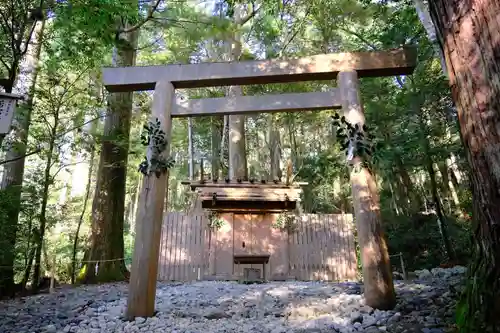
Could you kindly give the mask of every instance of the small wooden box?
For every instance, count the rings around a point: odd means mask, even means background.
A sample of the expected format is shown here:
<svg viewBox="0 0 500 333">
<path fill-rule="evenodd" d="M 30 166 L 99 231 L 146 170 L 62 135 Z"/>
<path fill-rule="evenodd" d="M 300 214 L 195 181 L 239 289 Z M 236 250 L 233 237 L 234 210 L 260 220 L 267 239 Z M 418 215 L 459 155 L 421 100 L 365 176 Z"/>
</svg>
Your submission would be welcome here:
<svg viewBox="0 0 500 333">
<path fill-rule="evenodd" d="M 262 280 L 261 279 L 261 271 L 260 269 L 252 268 L 244 268 L 243 272 L 244 274 L 244 279 L 248 281 Z"/>
</svg>

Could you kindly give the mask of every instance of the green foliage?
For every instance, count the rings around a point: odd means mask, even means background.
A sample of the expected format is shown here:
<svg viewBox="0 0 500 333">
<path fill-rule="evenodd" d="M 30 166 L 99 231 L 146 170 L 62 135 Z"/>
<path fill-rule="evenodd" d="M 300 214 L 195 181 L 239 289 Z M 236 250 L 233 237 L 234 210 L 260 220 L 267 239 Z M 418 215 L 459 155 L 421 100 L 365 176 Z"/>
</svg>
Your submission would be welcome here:
<svg viewBox="0 0 500 333">
<path fill-rule="evenodd" d="M 397 216 L 387 211 L 383 215 L 385 223 L 385 230 L 388 241 L 389 252 L 393 254 L 402 253 L 407 267 L 407 271 L 413 271 L 419 269 L 431 269 L 438 266 L 446 261 L 446 257 L 444 253 L 436 215 L 432 214 L 419 213 L 412 216 Z M 467 221 L 448 218 L 448 230 L 452 241 L 452 245 L 457 255 L 458 263 L 466 265 L 470 257 L 471 241 L 471 233 L 470 226 Z M 392 264 L 400 271 L 399 259 Z"/>
<path fill-rule="evenodd" d="M 161 122 L 156 117 L 155 122 L 151 121 L 146 125 L 144 125 L 144 131 L 141 136 L 141 141 L 144 146 L 148 146 L 151 151 L 144 159 L 139 166 L 139 171 L 146 176 L 153 174 L 158 178 L 163 174 L 164 174 L 174 165 L 175 161 L 170 156 L 165 158 L 164 154 L 168 144 L 164 132 L 161 127 Z"/>
<path fill-rule="evenodd" d="M 368 126 L 364 125 L 354 124 L 349 123 L 343 115 L 342 117 L 336 112 L 332 118 L 332 125 L 334 126 L 336 135 L 341 147 L 345 152 L 348 161 L 351 161 L 355 157 L 359 157 L 369 161 L 374 152 L 374 147 L 372 143 L 374 137 L 370 132 L 369 134 Z"/>
<path fill-rule="evenodd" d="M 297 229 L 296 215 L 294 213 L 288 212 L 284 212 L 279 214 L 276 220 L 273 224 L 272 227 L 278 229 L 282 231 L 287 231 L 288 233 L 292 233 L 296 231 Z"/>
<path fill-rule="evenodd" d="M 214 211 L 210 211 L 209 214 L 209 228 L 213 230 L 217 230 L 221 228 L 225 223 L 225 222 L 220 216 L 218 212 Z"/>
</svg>

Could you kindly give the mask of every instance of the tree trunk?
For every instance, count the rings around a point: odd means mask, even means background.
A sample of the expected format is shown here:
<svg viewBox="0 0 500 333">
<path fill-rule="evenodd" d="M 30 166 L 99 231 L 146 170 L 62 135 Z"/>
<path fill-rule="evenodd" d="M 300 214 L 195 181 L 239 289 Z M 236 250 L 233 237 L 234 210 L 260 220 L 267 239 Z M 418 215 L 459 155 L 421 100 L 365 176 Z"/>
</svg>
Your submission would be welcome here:
<svg viewBox="0 0 500 333">
<path fill-rule="evenodd" d="M 132 92 L 113 93 L 108 96 L 108 113 L 105 121 L 102 145 L 92 209 L 92 226 L 90 260 L 96 262 L 98 269 L 87 269 L 83 281 L 87 283 L 125 280 L 129 276 L 124 261 L 124 240 L 123 236 L 126 187 L 126 177 L 132 109 Z M 133 66 L 135 63 L 138 32 L 137 30 L 124 36 L 115 47 L 114 66 Z"/>
<path fill-rule="evenodd" d="M 274 113 L 273 115 L 272 113 L 268 115 L 268 126 L 269 136 L 268 143 L 269 141 L 270 163 L 270 175 L 271 180 L 280 179 L 282 176 L 280 165 L 281 153 L 279 128 L 276 126 Z"/>
<path fill-rule="evenodd" d="M 296 131 L 294 117 L 295 117 L 293 113 L 288 113 L 287 115 L 288 131 L 291 150 L 291 157 L 293 165 L 297 167 L 298 169 L 298 149 L 296 137 Z"/>
<path fill-rule="evenodd" d="M 393 208 L 396 213 L 396 215 L 400 215 L 400 211 L 398 205 L 392 185 L 390 181 L 388 181 L 389 188 L 391 193 L 391 200 L 393 207 Z"/>
<path fill-rule="evenodd" d="M 129 218 L 129 227 L 132 232 L 135 233 L 136 227 L 136 219 L 138 206 L 140 195 L 142 188 L 142 181 L 141 177 L 137 177 L 137 182 L 135 188 L 135 193 L 134 191 L 132 206 Z"/>
<path fill-rule="evenodd" d="M 212 173 L 212 180 L 217 179 L 221 177 L 220 172 L 220 165 L 221 159 L 220 161 L 221 139 L 221 125 L 223 121 L 223 117 L 219 117 L 211 116 L 211 138 L 212 160 L 212 167 L 211 165 Z"/>
<path fill-rule="evenodd" d="M 395 162 L 399 173 L 401 177 L 402 184 L 404 185 L 404 191 L 407 198 L 406 199 L 410 201 L 411 213 L 416 213 L 422 209 L 423 205 L 421 198 L 419 194 L 415 188 L 408 172 L 406 169 L 400 156 L 396 154 L 395 158 Z"/>
<path fill-rule="evenodd" d="M 228 164 L 228 162 L 226 165 L 226 156 L 229 156 L 228 150 L 229 124 L 229 117 L 230 116 L 227 115 L 223 116 L 223 126 L 221 142 L 220 155 L 220 161 L 221 169 L 227 168 Z M 222 174 L 223 178 L 224 178 L 229 175 Z M 221 170 L 221 174 L 222 173 L 226 170 Z"/>
<path fill-rule="evenodd" d="M 500 186 L 500 101 L 500 62 L 498 61 L 500 49 L 500 2 L 492 0 L 473 0 L 469 1 L 447 0 L 429 1 L 431 15 L 440 37 L 447 65 L 453 99 L 457 108 L 461 132 L 471 170 L 471 180 L 473 199 L 473 216 L 476 245 L 469 273 L 466 302 L 459 307 L 463 330 L 471 332 L 475 330 L 485 332 L 500 330 L 500 196 L 498 190 Z"/>
<path fill-rule="evenodd" d="M 447 70 L 445 61 L 444 56 L 442 50 L 439 45 L 439 43 L 436 37 L 436 33 L 435 28 L 430 16 L 429 12 L 428 7 L 424 2 L 424 0 L 413 0 L 419 18 L 424 28 L 437 56 L 439 57 L 441 65 L 442 70 L 444 75 L 447 76 Z"/>
<path fill-rule="evenodd" d="M 37 246 L 39 242 L 39 234 L 38 229 L 32 227 L 31 220 L 30 222 L 30 227 L 29 225 L 30 235 L 30 240 L 28 243 L 28 247 L 29 251 L 27 261 L 25 265 L 25 269 L 21 283 L 21 290 L 25 290 L 28 281 L 31 273 L 33 263 L 35 256 Z"/>
<path fill-rule="evenodd" d="M 5 153 L 5 160 L 18 159 L 4 165 L 2 180 L 0 187 L 0 191 L 4 192 L 9 198 L 9 206 L 7 210 L 7 218 L 0 222 L 0 233 L 5 241 L 2 246 L 2 252 L 0 255 L 0 296 L 7 294 L 12 294 L 14 282 L 14 266 L 16 236 L 20 209 L 21 189 L 23 180 L 25 159 L 20 157 L 24 156 L 26 152 L 26 146 L 33 107 L 33 102 L 35 91 L 35 86 L 38 73 L 38 63 L 43 42 L 43 36 L 45 25 L 44 20 L 37 24 L 33 44 L 36 43 L 36 47 L 29 51 L 26 61 L 28 67 L 31 72 L 31 79 L 28 96 L 26 103 L 17 108 L 14 120 L 15 130 L 11 135 L 16 143 Z"/>
<path fill-rule="evenodd" d="M 444 192 L 448 194 L 449 198 L 448 200 L 453 201 L 454 206 L 455 210 L 459 211 L 460 205 L 460 203 L 456 189 L 453 183 L 449 174 L 449 171 L 445 160 L 440 163 L 438 163 L 438 167 L 441 175 L 443 184 L 442 184 Z"/>
<path fill-rule="evenodd" d="M 448 225 L 441 203 L 439 196 L 436 178 L 436 173 L 434 169 L 434 164 L 432 156 L 430 143 L 427 135 L 428 131 L 426 119 L 427 121 L 428 117 L 421 108 L 421 103 L 415 98 L 413 106 L 415 110 L 415 114 L 417 115 L 419 120 L 420 138 L 424 153 L 424 160 L 426 171 L 428 172 L 431 188 L 431 195 L 437 217 L 437 222 L 442 239 L 444 248 L 449 259 L 454 261 L 455 257 L 448 233 Z"/>
<path fill-rule="evenodd" d="M 26 288 L 26 286 L 30 276 L 31 270 L 35 256 L 36 250 L 36 244 L 38 243 L 34 243 L 32 248 L 30 249 L 28 258 L 27 262 L 21 283 L 21 287 L 24 291 Z"/>
<path fill-rule="evenodd" d="M 245 131 L 245 115 L 230 115 L 229 118 L 229 178 L 233 180 L 238 179 L 248 180 L 248 176 L 246 152 Z M 234 32 L 232 37 L 231 50 L 231 60 L 238 61 L 242 53 L 242 44 L 240 30 L 242 26 L 238 23 L 241 19 L 241 9 L 239 4 L 234 5 Z M 228 89 L 228 94 L 229 98 L 237 97 L 242 95 L 242 90 L 241 86 L 230 86 Z"/>
<path fill-rule="evenodd" d="M 448 229 L 448 225 L 446 217 L 443 213 L 443 209 L 439 198 L 438 189 L 435 172 L 433 165 L 432 158 L 428 152 L 424 155 L 426 156 L 425 160 L 427 172 L 428 172 L 431 185 L 431 191 L 432 199 L 434 206 L 437 218 L 437 222 L 442 239 L 444 248 L 447 256 L 452 262 L 454 259 L 454 252 L 449 238 Z"/>
<path fill-rule="evenodd" d="M 46 229 L 47 217 L 47 209 L 49 197 L 49 189 L 52 182 L 51 170 L 53 165 L 54 150 L 56 137 L 59 124 L 59 119 L 60 107 L 57 108 L 59 109 L 54 112 L 54 118 L 50 138 L 49 147 L 47 153 L 47 158 L 44 173 L 42 197 L 40 216 L 39 237 L 35 255 L 35 263 L 33 277 L 33 291 L 37 291 L 40 278 L 41 262 L 41 258 L 43 247 L 44 237 Z"/>
<path fill-rule="evenodd" d="M 192 131 L 193 127 L 192 123 L 192 119 L 190 116 L 188 119 L 188 160 L 189 166 L 188 164 L 189 175 L 189 179 L 193 181 L 194 173 L 194 161 L 193 140 L 193 136 Z"/>
<path fill-rule="evenodd" d="M 76 258 L 78 246 L 79 236 L 80 231 L 86 211 L 88 201 L 90 196 L 92 180 L 93 169 L 94 163 L 95 150 L 95 146 L 96 145 L 92 144 L 90 150 L 89 164 L 87 177 L 87 181 L 82 209 L 78 222 L 73 242 L 72 256 L 71 283 L 74 284 L 76 275 Z"/>
</svg>

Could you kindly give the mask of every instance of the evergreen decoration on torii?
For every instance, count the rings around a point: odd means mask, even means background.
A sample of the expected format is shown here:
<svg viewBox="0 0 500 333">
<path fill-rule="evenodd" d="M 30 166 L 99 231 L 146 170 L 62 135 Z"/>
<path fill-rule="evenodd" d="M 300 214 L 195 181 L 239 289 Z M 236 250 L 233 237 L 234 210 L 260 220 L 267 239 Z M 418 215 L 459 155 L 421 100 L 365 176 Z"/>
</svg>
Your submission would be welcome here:
<svg viewBox="0 0 500 333">
<path fill-rule="evenodd" d="M 161 128 L 161 123 L 157 117 L 154 121 L 149 121 L 148 124 L 143 127 L 144 130 L 141 135 L 141 143 L 145 146 L 149 147 L 146 155 L 143 161 L 139 165 L 138 169 L 143 175 L 148 176 L 154 173 L 157 178 L 168 171 L 174 165 L 175 161 L 170 157 L 164 157 L 164 151 L 166 150 L 168 143 L 165 137 L 165 133 Z"/>
<path fill-rule="evenodd" d="M 368 163 L 371 159 L 375 151 L 373 143 L 374 136 L 369 132 L 369 128 L 365 125 L 360 126 L 359 124 L 352 125 L 352 124 L 348 122 L 344 116 L 340 117 L 338 113 L 335 113 L 332 117 L 332 124 L 336 130 L 336 136 L 342 148 L 345 151 L 348 164 L 356 157 L 360 157 L 364 162 Z"/>
<path fill-rule="evenodd" d="M 213 230 L 217 230 L 221 228 L 224 224 L 224 220 L 221 218 L 219 213 L 215 211 L 211 210 L 213 211 L 210 211 L 208 216 L 209 222 L 209 228 Z"/>
</svg>

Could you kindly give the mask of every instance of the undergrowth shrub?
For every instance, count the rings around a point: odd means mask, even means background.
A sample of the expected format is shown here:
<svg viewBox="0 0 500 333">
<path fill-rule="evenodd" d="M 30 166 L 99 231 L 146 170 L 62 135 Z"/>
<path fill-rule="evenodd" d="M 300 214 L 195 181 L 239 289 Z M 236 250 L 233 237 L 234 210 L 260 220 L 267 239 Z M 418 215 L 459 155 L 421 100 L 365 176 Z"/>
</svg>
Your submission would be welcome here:
<svg viewBox="0 0 500 333">
<path fill-rule="evenodd" d="M 402 253 L 407 271 L 411 271 L 419 269 L 430 269 L 439 266 L 447 261 L 443 247 L 442 240 L 437 222 L 437 216 L 434 214 L 419 213 L 410 216 L 383 214 L 384 226 L 390 254 Z M 471 238 L 472 236 L 470 222 L 452 217 L 447 217 L 447 228 L 450 239 L 456 255 L 456 260 L 455 264 L 467 265 L 469 261 L 471 248 Z M 395 258 L 391 262 L 400 272 L 399 258 Z"/>
</svg>

